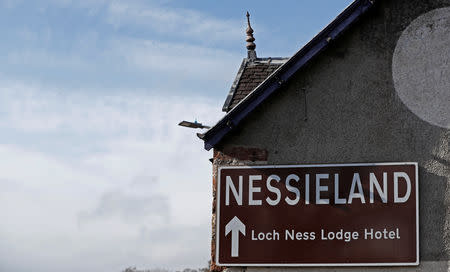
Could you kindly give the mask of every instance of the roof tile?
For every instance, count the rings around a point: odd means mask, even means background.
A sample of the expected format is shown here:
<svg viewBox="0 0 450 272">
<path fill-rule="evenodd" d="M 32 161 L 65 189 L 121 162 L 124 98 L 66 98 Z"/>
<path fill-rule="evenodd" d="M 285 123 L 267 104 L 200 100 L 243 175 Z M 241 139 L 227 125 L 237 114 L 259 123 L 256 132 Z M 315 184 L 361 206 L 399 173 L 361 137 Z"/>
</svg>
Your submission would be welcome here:
<svg viewBox="0 0 450 272">
<path fill-rule="evenodd" d="M 274 61 L 270 58 L 265 58 L 263 59 L 258 59 L 255 61 L 244 60 L 243 65 L 240 70 L 243 69 L 241 73 L 238 73 L 239 78 L 237 78 L 237 85 L 233 86 L 236 88 L 231 90 L 230 95 L 232 95 L 231 99 L 227 105 L 223 105 L 227 112 L 235 106 L 270 75 L 288 59 L 276 58 L 277 61 Z"/>
</svg>

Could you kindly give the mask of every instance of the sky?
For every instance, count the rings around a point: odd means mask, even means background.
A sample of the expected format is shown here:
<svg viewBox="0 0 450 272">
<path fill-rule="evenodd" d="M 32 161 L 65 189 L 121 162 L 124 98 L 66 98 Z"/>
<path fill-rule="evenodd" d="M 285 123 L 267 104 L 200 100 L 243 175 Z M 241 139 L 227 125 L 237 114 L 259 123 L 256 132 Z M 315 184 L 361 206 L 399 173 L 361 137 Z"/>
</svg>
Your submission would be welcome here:
<svg viewBox="0 0 450 272">
<path fill-rule="evenodd" d="M 153 1 L 59 0 L 26 1 L 16 0 L 0 0 L 0 124 L 0 271 L 121 271 L 127 267 L 179 269 L 205 267 L 210 257 L 211 217 L 211 152 L 203 150 L 203 142 L 194 135 L 197 131 L 177 126 L 181 119 L 213 124 L 223 116 L 221 108 L 245 52 L 246 11 L 250 11 L 257 53 L 260 57 L 290 57 L 350 4 L 350 0 L 286 1 L 187 1 L 157 0 Z"/>
</svg>

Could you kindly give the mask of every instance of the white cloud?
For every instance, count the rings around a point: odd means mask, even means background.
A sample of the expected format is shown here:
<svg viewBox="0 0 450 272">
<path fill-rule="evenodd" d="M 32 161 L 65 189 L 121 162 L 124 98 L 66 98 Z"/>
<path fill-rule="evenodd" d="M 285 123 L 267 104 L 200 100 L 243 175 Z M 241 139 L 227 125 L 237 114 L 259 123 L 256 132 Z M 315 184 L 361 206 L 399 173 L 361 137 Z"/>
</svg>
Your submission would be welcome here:
<svg viewBox="0 0 450 272">
<path fill-rule="evenodd" d="M 166 42 L 154 40 L 138 39 L 123 37 L 115 37 L 102 42 L 103 50 L 97 52 L 97 39 L 94 31 L 83 36 L 79 36 L 72 42 L 72 50 L 65 52 L 59 52 L 46 48 L 22 48 L 15 50 L 10 50 L 0 59 L 3 63 L 16 67 L 23 67 L 23 71 L 36 70 L 45 70 L 54 71 L 58 74 L 64 74 L 68 75 L 74 71 L 78 74 L 90 73 L 97 74 L 101 77 L 109 74 L 113 75 L 115 70 L 125 71 L 130 74 L 134 73 L 146 73 L 155 82 L 162 81 L 158 78 L 171 78 L 175 81 L 190 80 L 217 81 L 225 84 L 231 80 L 230 76 L 234 73 L 242 56 L 229 51 L 179 42 Z M 114 81 L 118 78 L 111 78 L 107 81 Z"/>
<path fill-rule="evenodd" d="M 165 140 L 169 137 L 180 138 L 194 133 L 183 131 L 179 137 L 180 128 L 174 125 L 183 118 L 200 118 L 203 122 L 213 123 L 217 114 L 209 115 L 212 110 L 221 114 L 218 110 L 221 101 L 211 100 L 200 97 L 191 97 L 187 98 L 174 95 L 163 96 L 163 92 L 159 95 L 147 95 L 141 91 L 137 93 L 130 90 L 114 90 L 115 94 L 95 93 L 95 90 L 73 91 L 61 89 L 49 89 L 41 85 L 33 85 L 4 81 L 0 81 L 0 127 L 6 128 L 11 127 L 25 132 L 56 131 L 66 130 L 72 133 L 81 133 L 122 134 L 135 136 L 153 132 L 152 139 Z M 122 142 L 119 147 L 128 148 L 123 146 L 128 142 Z M 134 141 L 131 145 L 140 148 Z"/>
<path fill-rule="evenodd" d="M 194 88 L 186 85 L 186 81 L 196 81 L 204 86 L 228 84 L 242 57 L 230 51 L 209 47 L 208 44 L 241 39 L 241 25 L 236 21 L 219 19 L 197 11 L 164 7 L 162 3 L 135 1 L 96 1 L 49 0 L 37 3 L 29 9 L 37 8 L 43 19 L 49 9 L 64 7 L 75 13 L 83 9 L 82 14 L 95 15 L 100 23 L 89 30 L 83 25 L 75 25 L 70 36 L 62 35 L 58 27 L 22 26 L 12 29 L 18 46 L 9 47 L 0 58 L 5 68 L 2 73 L 10 73 L 17 78 L 29 78 L 41 84 L 5 81 L 5 75 L 0 75 L 0 153 L 3 159 L 0 168 L 0 242 L 0 271 L 119 271 L 127 266 L 180 268 L 204 266 L 210 257 L 211 172 L 210 153 L 203 150 L 203 144 L 195 135 L 197 131 L 176 126 L 183 119 L 212 124 L 219 119 L 221 101 L 192 97 L 168 95 Z M 94 89 L 82 79 L 92 76 L 97 84 L 107 81 L 122 83 L 128 79 L 114 77 L 120 72 L 147 76 L 168 89 L 151 91 L 151 95 L 142 90 L 117 89 L 110 92 Z M 165 41 L 153 36 L 144 39 L 130 36 L 124 31 L 111 31 L 111 25 L 130 28 L 137 32 L 151 32 L 170 39 Z M 82 90 L 48 87 L 42 81 L 59 86 L 60 76 L 66 86 L 65 78 L 78 82 Z M 21 3 L 9 1 L 5 5 L 12 9 L 21 7 Z M 173 92 L 174 84 L 181 89 Z M 105 28 L 105 19 L 110 26 Z"/>
<path fill-rule="evenodd" d="M 178 8 L 168 5 L 169 1 L 159 1 L 135 0 L 119 1 L 115 0 L 111 1 L 107 0 L 45 0 L 40 2 L 36 5 L 43 13 L 50 7 L 78 9 L 82 9 L 89 16 L 96 16 L 108 24 L 116 28 L 123 27 L 141 28 L 155 32 L 167 37 L 178 37 L 187 38 L 203 43 L 219 42 L 234 43 L 242 41 L 246 24 L 244 16 L 239 20 L 234 19 L 218 18 L 206 13 L 191 9 L 183 8 Z M 27 2 L 20 0 L 1 0 L 0 5 L 6 8 L 14 8 Z"/>
<path fill-rule="evenodd" d="M 8 52 L 4 60 L 9 64 L 14 65 L 18 65 L 23 66 L 28 68 L 33 67 L 39 67 L 40 69 L 53 68 L 67 68 L 69 67 L 74 68 L 85 69 L 89 67 L 89 65 L 86 60 L 83 60 L 83 57 L 79 55 L 69 54 L 64 54 L 62 55 L 49 52 L 49 50 L 32 48 L 27 49 L 13 50 Z"/>
<path fill-rule="evenodd" d="M 173 36 L 177 37 L 182 36 L 197 39 L 203 42 L 211 42 L 218 41 L 235 42 L 242 38 L 244 22 L 230 19 L 222 19 L 216 18 L 204 13 L 188 9 L 178 9 L 163 7 L 162 5 L 148 2 L 128 1 L 113 1 L 108 8 L 108 12 L 107 21 L 115 26 L 130 25 L 139 25 L 150 28 L 153 30 L 168 36 Z"/>
<path fill-rule="evenodd" d="M 196 97 L 190 98 L 155 96 L 123 91 L 120 95 L 102 95 L 86 92 L 62 91 L 0 81 L 0 130 L 6 133 L 10 143 L 0 145 L 0 153 L 4 159 L 0 167 L 0 216 L 3 220 L 0 229 L 0 271 L 118 271 L 128 266 L 178 268 L 204 266 L 209 258 L 211 195 L 211 167 L 208 158 L 212 155 L 202 149 L 202 142 L 194 136 L 195 131 L 177 126 L 178 121 L 196 116 L 203 122 L 211 124 L 219 118 L 220 101 L 212 101 Z M 84 151 L 73 155 L 69 150 L 75 145 Z M 59 142 L 57 150 L 51 147 Z"/>
<path fill-rule="evenodd" d="M 80 213 L 79 218 L 81 224 L 86 223 L 86 221 L 96 220 L 115 217 L 118 217 L 126 222 L 135 223 L 143 218 L 150 217 L 152 221 L 164 220 L 165 223 L 168 219 L 169 213 L 169 205 L 167 197 L 163 195 L 150 193 L 149 195 L 143 194 L 129 194 L 124 192 L 122 190 L 105 192 L 101 197 L 98 205 L 93 211 Z"/>
<path fill-rule="evenodd" d="M 27 5 L 30 9 L 43 8 L 39 17 L 46 18 L 48 14 L 55 14 L 63 10 L 74 17 L 82 15 L 89 17 L 92 10 L 97 11 L 95 17 L 88 19 L 97 22 L 87 25 L 82 20 L 75 22 L 69 34 L 55 22 L 44 22 L 40 20 L 11 25 L 8 29 L 8 37 L 3 53 L 0 57 L 0 70 L 9 77 L 20 80 L 35 80 L 60 86 L 93 86 L 108 87 L 117 85 L 144 88 L 148 86 L 169 87 L 173 93 L 181 93 L 195 88 L 191 82 L 197 82 L 201 93 L 211 92 L 219 86 L 231 86 L 232 76 L 237 70 L 244 52 L 237 52 L 222 46 L 226 40 L 241 44 L 243 36 L 241 22 L 218 18 L 195 10 L 179 9 L 160 2 L 150 1 L 113 1 L 93 0 L 83 1 L 61 0 L 46 0 L 33 5 Z M 125 27 L 117 32 L 110 25 L 114 24 Z"/>
<path fill-rule="evenodd" d="M 230 77 L 234 71 L 241 57 L 228 51 L 187 44 L 169 43 L 150 40 L 124 39 L 120 39 L 113 42 L 110 54 L 124 59 L 126 63 L 132 67 L 153 72 L 169 73 L 179 78 L 195 78 L 211 80 L 229 81 Z"/>
</svg>

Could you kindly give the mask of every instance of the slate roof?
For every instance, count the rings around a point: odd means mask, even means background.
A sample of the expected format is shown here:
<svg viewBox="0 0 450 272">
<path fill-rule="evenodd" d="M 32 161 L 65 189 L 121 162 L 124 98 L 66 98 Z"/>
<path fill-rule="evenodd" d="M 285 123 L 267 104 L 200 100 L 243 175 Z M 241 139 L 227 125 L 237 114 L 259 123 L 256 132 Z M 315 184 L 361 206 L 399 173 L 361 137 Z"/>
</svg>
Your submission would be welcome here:
<svg viewBox="0 0 450 272">
<path fill-rule="evenodd" d="M 204 134 L 196 134 L 205 142 L 205 149 L 209 150 L 217 145 L 225 136 L 236 128 L 245 118 L 274 93 L 298 71 L 303 68 L 328 47 L 329 44 L 340 36 L 343 32 L 349 28 L 374 5 L 374 0 L 355 0 L 352 4 L 345 9 L 342 13 L 302 48 L 277 69 L 237 104 L 220 120 Z"/>
<path fill-rule="evenodd" d="M 229 93 L 225 102 L 222 109 L 224 112 L 228 112 L 233 108 L 243 99 L 254 89 L 275 71 L 283 64 L 289 59 L 287 58 L 258 58 L 254 60 L 251 60 L 247 58 L 244 58 Z"/>
</svg>

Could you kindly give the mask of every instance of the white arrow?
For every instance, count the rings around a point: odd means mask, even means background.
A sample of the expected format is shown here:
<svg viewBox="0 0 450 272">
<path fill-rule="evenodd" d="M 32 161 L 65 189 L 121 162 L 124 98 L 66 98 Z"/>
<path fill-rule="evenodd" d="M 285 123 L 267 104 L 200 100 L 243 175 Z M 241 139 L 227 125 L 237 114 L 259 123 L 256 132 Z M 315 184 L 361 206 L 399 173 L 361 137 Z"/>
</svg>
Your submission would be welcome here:
<svg viewBox="0 0 450 272">
<path fill-rule="evenodd" d="M 235 216 L 225 227 L 225 236 L 227 236 L 230 232 L 232 233 L 231 238 L 231 257 L 238 257 L 239 255 L 239 232 L 241 232 L 245 237 L 246 228 L 244 224 Z"/>
</svg>

